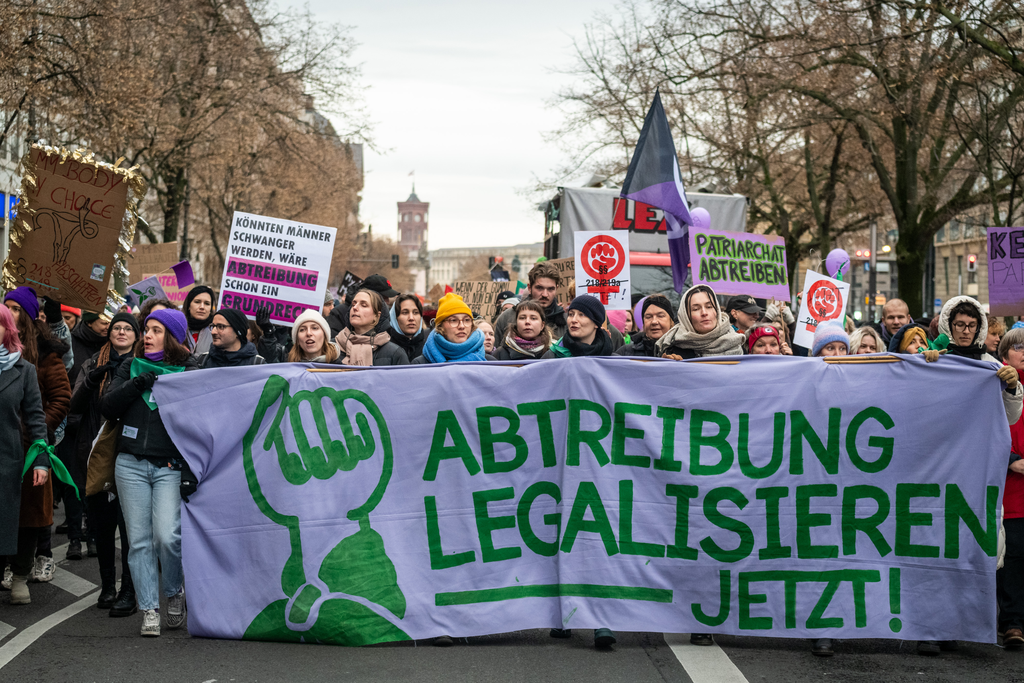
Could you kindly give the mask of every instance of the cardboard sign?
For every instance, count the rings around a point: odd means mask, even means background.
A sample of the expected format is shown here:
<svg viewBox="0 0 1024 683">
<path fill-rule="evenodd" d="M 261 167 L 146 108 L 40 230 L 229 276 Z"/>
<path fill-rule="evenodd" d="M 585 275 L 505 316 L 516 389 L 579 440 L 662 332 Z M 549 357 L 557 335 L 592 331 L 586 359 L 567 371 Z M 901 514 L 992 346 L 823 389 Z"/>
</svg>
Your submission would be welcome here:
<svg viewBox="0 0 1024 683">
<path fill-rule="evenodd" d="M 453 283 L 453 292 L 461 296 L 465 302 L 473 312 L 475 317 L 481 316 L 489 320 L 493 317 L 496 297 L 501 292 L 509 289 L 509 282 L 475 281 L 458 280 Z"/>
<path fill-rule="evenodd" d="M 628 232 L 594 231 L 585 234 L 586 239 L 576 239 L 575 268 L 575 296 L 588 295 L 598 298 L 607 310 L 627 310 L 631 308 L 629 279 L 630 275 L 629 259 Z"/>
<path fill-rule="evenodd" d="M 177 241 L 163 243 L 147 244 L 135 244 L 130 251 L 131 257 L 127 264 L 130 275 L 129 282 L 136 283 L 151 275 L 164 272 L 180 261 L 179 245 Z"/>
<path fill-rule="evenodd" d="M 780 236 L 730 232 L 719 230 L 690 228 L 689 235 L 692 280 L 694 285 L 707 284 L 720 294 L 746 294 L 759 298 L 789 301 L 790 295 L 784 238 Z"/>
<path fill-rule="evenodd" d="M 248 318 L 254 319 L 256 310 L 264 306 L 269 309 L 271 322 L 289 327 L 303 311 L 309 309 L 320 311 L 323 305 L 337 230 L 332 227 L 307 225 L 287 220 L 236 212 L 233 217 L 218 307 L 235 308 L 245 313 Z"/>
<path fill-rule="evenodd" d="M 813 337 L 819 324 L 832 321 L 842 326 L 845 322 L 845 313 L 850 291 L 850 284 L 833 279 L 810 270 L 806 270 L 805 283 L 794 338 L 794 344 L 810 349 L 813 344 Z"/>
<path fill-rule="evenodd" d="M 1024 227 L 988 227 L 988 269 L 990 314 L 998 316 L 1015 316 L 1024 315 Z"/>
<path fill-rule="evenodd" d="M 435 283 L 428 292 L 427 297 L 428 301 L 437 302 L 444 294 L 444 286 L 440 283 Z"/>
<path fill-rule="evenodd" d="M 4 287 L 9 288 L 25 285 L 34 287 L 40 296 L 48 296 L 70 306 L 101 313 L 106 307 L 123 230 L 129 225 L 128 245 L 133 237 L 134 222 L 125 219 L 130 203 L 135 201 L 135 189 L 128 186 L 134 179 L 131 172 L 92 160 L 91 155 L 78 152 L 71 156 L 65 151 L 33 145 L 24 161 L 23 201 L 20 206 L 5 268 Z"/>
</svg>

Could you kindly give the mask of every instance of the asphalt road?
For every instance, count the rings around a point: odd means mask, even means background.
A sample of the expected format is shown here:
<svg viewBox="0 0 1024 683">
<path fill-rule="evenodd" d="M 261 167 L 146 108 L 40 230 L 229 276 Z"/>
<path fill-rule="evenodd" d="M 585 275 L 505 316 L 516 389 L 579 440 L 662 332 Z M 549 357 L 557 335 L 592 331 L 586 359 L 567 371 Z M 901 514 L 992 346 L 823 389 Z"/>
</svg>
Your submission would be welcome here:
<svg viewBox="0 0 1024 683">
<path fill-rule="evenodd" d="M 879 683 L 883 681 L 1024 682 L 1024 651 L 1009 652 L 993 644 L 960 643 L 959 650 L 936 657 L 917 656 L 913 641 L 881 640 L 853 640 L 836 643 L 836 656 L 826 659 L 811 656 L 807 640 L 720 636 L 716 648 L 690 646 L 685 635 L 653 633 L 618 633 L 619 641 L 610 651 L 594 650 L 591 632 L 576 630 L 570 640 L 551 640 L 546 629 L 497 634 L 458 640 L 453 647 L 438 648 L 426 641 L 359 648 L 212 640 L 189 637 L 187 630 L 166 631 L 157 639 L 140 638 L 141 615 L 116 620 L 94 607 L 99 581 L 96 560 L 66 561 L 66 536 L 54 536 L 58 571 L 52 584 L 31 583 L 32 605 L 10 606 L 9 592 L 0 593 L 0 683 L 35 680 L 58 682 L 153 681 L 209 683 L 213 681 L 379 681 L 412 680 L 425 683 L 552 681 L 594 681 L 732 683 L 771 681 Z"/>
</svg>

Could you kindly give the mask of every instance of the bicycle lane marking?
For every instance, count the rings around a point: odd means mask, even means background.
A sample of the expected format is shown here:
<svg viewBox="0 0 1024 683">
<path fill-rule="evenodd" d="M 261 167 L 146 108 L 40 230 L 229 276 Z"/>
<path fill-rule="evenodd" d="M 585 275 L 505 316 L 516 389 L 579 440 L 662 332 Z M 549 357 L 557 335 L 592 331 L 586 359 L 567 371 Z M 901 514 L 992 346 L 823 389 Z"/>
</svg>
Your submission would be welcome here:
<svg viewBox="0 0 1024 683">
<path fill-rule="evenodd" d="M 694 683 L 749 683 L 747 678 L 743 675 L 727 655 L 717 644 L 710 646 L 697 646 L 689 643 L 689 634 L 678 634 L 664 633 L 663 637 L 673 653 L 688 675 Z"/>
</svg>

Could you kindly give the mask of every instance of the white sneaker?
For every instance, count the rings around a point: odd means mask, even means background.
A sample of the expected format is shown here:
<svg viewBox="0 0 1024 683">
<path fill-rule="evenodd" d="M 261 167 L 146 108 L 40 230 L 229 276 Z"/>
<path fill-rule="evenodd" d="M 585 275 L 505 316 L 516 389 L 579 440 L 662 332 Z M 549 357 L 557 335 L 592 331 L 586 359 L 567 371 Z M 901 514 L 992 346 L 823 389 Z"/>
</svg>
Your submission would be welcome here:
<svg viewBox="0 0 1024 683">
<path fill-rule="evenodd" d="M 55 568 L 55 564 L 52 557 L 38 556 L 35 559 L 34 565 L 29 577 L 29 582 L 49 582 L 53 579 Z"/>
<path fill-rule="evenodd" d="M 143 623 L 140 631 L 140 635 L 146 637 L 156 637 L 160 635 L 160 617 L 157 609 L 143 610 Z"/>
<path fill-rule="evenodd" d="M 3 577 L 1 582 L 0 580 L 0 586 L 4 590 L 11 590 L 13 579 L 13 573 L 10 565 L 6 565 L 6 566 L 3 572 Z"/>
<path fill-rule="evenodd" d="M 168 606 L 166 618 L 166 625 L 168 629 L 177 629 L 181 627 L 185 621 L 187 613 L 187 608 L 185 602 L 185 595 L 184 588 L 182 585 L 177 594 L 168 598 Z"/>
</svg>

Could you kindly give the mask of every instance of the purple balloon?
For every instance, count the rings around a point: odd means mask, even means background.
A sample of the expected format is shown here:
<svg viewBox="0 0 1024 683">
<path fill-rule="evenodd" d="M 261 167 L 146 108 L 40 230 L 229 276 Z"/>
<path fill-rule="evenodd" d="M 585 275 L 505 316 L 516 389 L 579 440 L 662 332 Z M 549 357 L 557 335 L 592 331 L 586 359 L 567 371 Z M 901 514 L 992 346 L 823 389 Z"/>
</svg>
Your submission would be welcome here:
<svg viewBox="0 0 1024 683">
<path fill-rule="evenodd" d="M 690 210 L 690 215 L 692 222 L 691 227 L 699 229 L 709 229 L 711 226 L 711 218 L 709 213 L 706 209 L 699 207 Z"/>
<path fill-rule="evenodd" d="M 827 255 L 825 263 L 828 276 L 834 279 L 843 279 L 837 275 L 841 272 L 844 277 L 848 273 L 850 266 L 850 258 L 847 252 L 840 248 L 835 248 Z"/>
<path fill-rule="evenodd" d="M 634 308 L 633 314 L 634 320 L 634 324 L 636 325 L 637 329 L 642 331 L 643 327 L 643 323 L 642 308 L 644 302 L 648 297 L 646 296 L 640 299 Z"/>
</svg>

